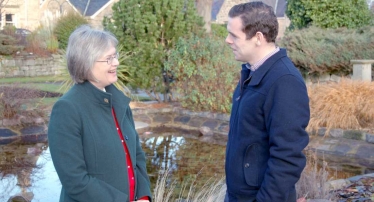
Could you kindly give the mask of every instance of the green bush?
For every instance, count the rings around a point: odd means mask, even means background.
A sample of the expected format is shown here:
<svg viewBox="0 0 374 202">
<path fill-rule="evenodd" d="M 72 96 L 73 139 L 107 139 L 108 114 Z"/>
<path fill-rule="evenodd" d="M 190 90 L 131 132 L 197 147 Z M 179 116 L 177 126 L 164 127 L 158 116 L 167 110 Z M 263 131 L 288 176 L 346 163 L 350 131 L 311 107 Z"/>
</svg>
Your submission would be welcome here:
<svg viewBox="0 0 374 202">
<path fill-rule="evenodd" d="M 66 49 L 68 41 L 70 35 L 75 29 L 81 25 L 86 24 L 88 24 L 88 21 L 82 16 L 76 13 L 68 13 L 68 14 L 61 17 L 57 22 L 54 29 L 54 34 L 57 38 L 59 44 L 59 48 L 62 49 Z"/>
<path fill-rule="evenodd" d="M 103 24 L 105 28 L 109 30 L 116 35 L 121 44 L 125 45 L 122 51 L 129 53 L 128 66 L 128 72 L 131 78 L 128 83 L 133 89 L 137 88 L 144 89 L 149 96 L 159 101 L 162 101 L 157 95 L 162 92 L 166 98 L 169 88 L 169 80 L 164 77 L 164 61 L 167 60 L 167 52 L 173 48 L 178 38 L 194 33 L 203 31 L 203 21 L 198 15 L 193 1 L 177 0 L 121 0 L 113 5 L 113 14 L 112 18 L 104 18 Z"/>
<path fill-rule="evenodd" d="M 285 36 L 278 42 L 280 46 L 286 48 L 289 56 L 297 67 L 300 69 L 303 74 L 307 74 L 318 75 L 322 73 L 326 73 L 342 75 L 349 75 L 352 71 L 352 65 L 350 64 L 350 60 L 355 59 L 374 59 L 374 27 L 365 27 L 356 30 L 352 30 L 344 28 L 336 29 L 323 29 L 315 27 L 308 28 L 285 33 Z"/>
<path fill-rule="evenodd" d="M 2 33 L 6 35 L 9 35 L 14 36 L 16 31 L 16 27 L 12 25 L 5 25 L 3 28 Z"/>
<path fill-rule="evenodd" d="M 211 24 L 212 33 L 216 36 L 220 37 L 224 39 L 226 38 L 228 34 L 226 26 L 228 25 L 224 24 Z"/>
<path fill-rule="evenodd" d="M 372 25 L 372 15 L 368 7 L 366 0 L 289 0 L 286 13 L 291 20 L 291 24 L 290 28 L 303 28 L 311 25 L 323 28 L 338 28 L 342 27 L 351 28 L 357 28 L 368 25 Z"/>
<path fill-rule="evenodd" d="M 180 96 L 182 106 L 194 110 L 214 111 L 227 113 L 231 111 L 231 97 L 239 78 L 240 64 L 234 60 L 233 54 L 231 50 L 224 42 L 221 38 L 215 36 L 202 38 L 195 36 L 187 39 L 179 38 L 175 49 L 171 50 L 169 54 L 169 59 L 165 64 L 166 69 L 174 73 L 175 81 L 172 86 Z"/>
<path fill-rule="evenodd" d="M 18 51 L 20 51 L 25 47 L 17 45 L 18 41 L 14 37 L 10 35 L 0 34 L 0 55 L 11 55 L 17 52 Z"/>
</svg>

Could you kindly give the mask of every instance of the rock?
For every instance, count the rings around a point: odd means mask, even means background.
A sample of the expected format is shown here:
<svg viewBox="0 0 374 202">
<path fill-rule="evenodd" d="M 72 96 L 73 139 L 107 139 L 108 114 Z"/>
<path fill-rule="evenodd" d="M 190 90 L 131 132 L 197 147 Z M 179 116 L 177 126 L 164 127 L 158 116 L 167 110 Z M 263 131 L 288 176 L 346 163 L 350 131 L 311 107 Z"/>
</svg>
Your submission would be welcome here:
<svg viewBox="0 0 374 202">
<path fill-rule="evenodd" d="M 25 192 L 27 193 L 22 193 L 14 196 L 10 198 L 9 198 L 8 202 L 31 202 L 34 196 L 35 195 L 31 192 Z"/>
<path fill-rule="evenodd" d="M 339 189 L 350 184 L 350 181 L 346 179 L 337 179 L 339 180 L 335 180 L 327 182 L 326 183 L 325 185 L 327 186 L 329 190 L 334 190 Z"/>
<path fill-rule="evenodd" d="M 27 148 L 27 154 L 31 154 L 36 155 L 41 153 L 43 151 L 38 147 L 29 147 L 31 148 Z"/>
<path fill-rule="evenodd" d="M 213 132 L 209 127 L 203 126 L 199 128 L 200 133 L 204 136 L 212 136 L 213 134 Z"/>
</svg>

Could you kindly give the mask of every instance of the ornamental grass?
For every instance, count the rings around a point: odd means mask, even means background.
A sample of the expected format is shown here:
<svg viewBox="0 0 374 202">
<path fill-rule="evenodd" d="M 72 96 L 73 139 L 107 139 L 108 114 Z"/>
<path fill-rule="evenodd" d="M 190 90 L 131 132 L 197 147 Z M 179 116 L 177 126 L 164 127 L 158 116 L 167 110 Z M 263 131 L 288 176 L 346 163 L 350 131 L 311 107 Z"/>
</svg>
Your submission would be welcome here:
<svg viewBox="0 0 374 202">
<path fill-rule="evenodd" d="M 335 129 L 366 130 L 374 133 L 374 83 L 372 82 L 357 81 L 348 79 L 342 79 L 341 81 L 322 84 L 313 84 L 308 87 L 308 91 L 310 102 L 311 118 L 307 130 L 312 133 L 321 127 L 325 127 L 327 129 L 325 135 L 328 134 L 331 129 Z"/>
</svg>

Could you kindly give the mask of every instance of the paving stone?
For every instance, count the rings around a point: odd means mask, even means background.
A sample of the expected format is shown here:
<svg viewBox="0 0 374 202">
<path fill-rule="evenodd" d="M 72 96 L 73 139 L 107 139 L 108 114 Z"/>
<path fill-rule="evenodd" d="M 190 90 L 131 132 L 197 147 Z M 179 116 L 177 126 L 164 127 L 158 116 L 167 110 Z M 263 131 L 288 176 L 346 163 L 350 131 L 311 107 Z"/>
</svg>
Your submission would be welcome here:
<svg viewBox="0 0 374 202">
<path fill-rule="evenodd" d="M 340 154 L 344 154 L 343 155 L 350 151 L 351 149 L 351 147 L 347 144 L 339 144 L 341 145 L 337 145 L 334 147 L 334 151 Z"/>
<path fill-rule="evenodd" d="M 330 136 L 335 138 L 339 138 L 343 137 L 344 130 L 340 129 L 334 129 L 330 130 Z"/>
<path fill-rule="evenodd" d="M 153 117 L 153 122 L 162 123 L 170 123 L 172 119 L 170 115 L 168 115 L 158 114 Z"/>
<path fill-rule="evenodd" d="M 177 123 L 181 123 L 186 124 L 190 121 L 191 117 L 187 115 L 181 115 L 183 116 L 178 116 L 174 118 L 174 122 Z"/>
<path fill-rule="evenodd" d="M 43 126 L 28 126 L 30 127 L 26 127 L 20 130 L 21 134 L 31 134 L 40 133 L 44 131 L 45 131 L 45 127 Z"/>
<path fill-rule="evenodd" d="M 0 138 L 0 145 L 6 145 L 11 143 L 19 139 L 19 137 L 15 136 L 14 137 L 2 138 Z"/>
<path fill-rule="evenodd" d="M 343 137 L 349 139 L 360 140 L 364 140 L 367 138 L 365 137 L 363 132 L 358 130 L 345 130 L 343 133 Z"/>
<path fill-rule="evenodd" d="M 137 114 L 139 115 L 134 115 L 134 120 L 137 121 L 144 122 L 150 124 L 152 123 L 152 120 L 148 115 L 144 114 Z"/>
<path fill-rule="evenodd" d="M 373 143 L 374 145 L 374 134 L 371 134 L 367 133 L 366 136 L 366 142 L 371 143 Z"/>
<path fill-rule="evenodd" d="M 0 129 L 0 139 L 1 137 L 5 137 L 18 136 L 16 135 L 18 134 L 13 131 L 9 129 Z"/>
<path fill-rule="evenodd" d="M 21 143 L 27 144 L 34 143 L 47 142 L 48 138 L 46 133 L 40 133 L 38 134 L 27 134 L 21 135 Z"/>
<path fill-rule="evenodd" d="M 370 145 L 371 146 L 367 145 L 361 145 L 358 149 L 356 154 L 358 154 L 356 155 L 362 158 L 374 159 L 374 147 Z"/>
<path fill-rule="evenodd" d="M 196 117 L 192 117 L 190 121 L 189 121 L 187 125 L 194 127 L 199 127 L 207 120 L 204 118 Z"/>
<path fill-rule="evenodd" d="M 202 126 L 204 126 L 208 127 L 212 129 L 215 129 L 217 127 L 218 123 L 218 121 L 210 119 L 209 119 L 205 121 Z"/>
<path fill-rule="evenodd" d="M 319 128 L 317 132 L 318 135 L 321 136 L 325 136 L 325 134 L 327 130 L 326 128 Z"/>
<path fill-rule="evenodd" d="M 228 122 L 225 122 L 221 123 L 218 129 L 220 131 L 228 134 L 229 130 L 229 123 Z"/>
</svg>

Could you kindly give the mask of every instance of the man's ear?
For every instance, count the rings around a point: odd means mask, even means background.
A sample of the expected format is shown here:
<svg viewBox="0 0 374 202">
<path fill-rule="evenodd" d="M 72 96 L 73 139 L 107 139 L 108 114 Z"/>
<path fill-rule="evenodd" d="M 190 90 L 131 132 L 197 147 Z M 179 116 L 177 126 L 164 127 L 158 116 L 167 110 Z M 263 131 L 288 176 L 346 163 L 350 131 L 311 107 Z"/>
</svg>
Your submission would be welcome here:
<svg viewBox="0 0 374 202">
<path fill-rule="evenodd" d="M 259 45 L 257 46 L 261 45 L 262 41 L 265 39 L 263 33 L 261 32 L 256 32 L 255 36 L 256 40 L 256 45 Z"/>
</svg>

